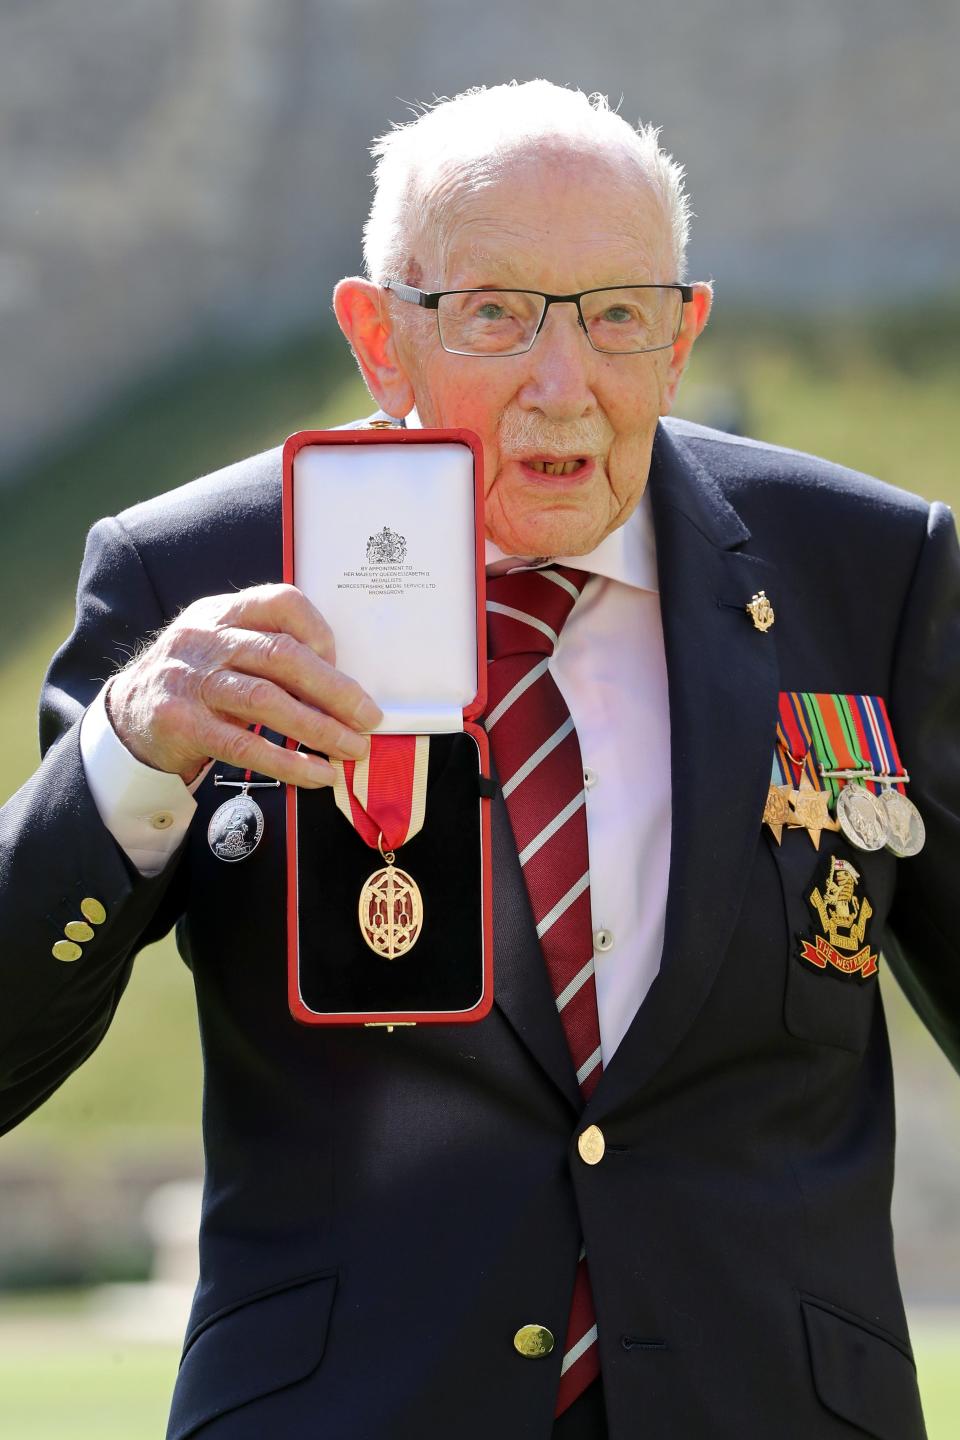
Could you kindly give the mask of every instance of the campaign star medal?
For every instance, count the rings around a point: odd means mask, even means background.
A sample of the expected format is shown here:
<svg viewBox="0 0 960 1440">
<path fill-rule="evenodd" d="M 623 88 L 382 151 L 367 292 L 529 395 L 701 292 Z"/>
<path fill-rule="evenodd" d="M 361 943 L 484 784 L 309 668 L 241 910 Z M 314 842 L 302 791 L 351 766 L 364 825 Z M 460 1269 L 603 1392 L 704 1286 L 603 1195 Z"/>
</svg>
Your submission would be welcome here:
<svg viewBox="0 0 960 1440">
<path fill-rule="evenodd" d="M 778 724 L 777 741 L 774 750 L 772 771 L 761 823 L 768 825 L 778 845 L 782 844 L 782 833 L 785 826 L 790 826 L 794 821 L 794 812 L 791 805 L 791 799 L 794 794 L 793 785 L 794 769 L 798 766 L 802 767 L 803 761 L 791 754 L 782 729 Z"/>
<path fill-rule="evenodd" d="M 789 823 L 794 828 L 802 827 L 807 830 L 814 848 L 818 850 L 822 830 L 836 831 L 839 827 L 836 821 L 829 815 L 829 796 L 825 790 L 818 789 L 813 785 L 805 771 L 800 781 L 799 787 L 792 791 L 790 799 L 792 818 Z"/>
<path fill-rule="evenodd" d="M 822 971 L 829 966 L 844 975 L 851 976 L 858 974 L 864 980 L 878 971 L 878 954 L 871 952 L 869 943 L 865 943 L 867 925 L 873 914 L 873 908 L 868 898 L 855 894 L 861 875 L 847 859 L 833 855 L 830 860 L 830 867 L 822 892 L 816 885 L 808 898 L 812 911 L 820 923 L 821 933 L 810 939 L 800 938 L 800 957 Z"/>
<path fill-rule="evenodd" d="M 764 633 L 770 629 L 774 623 L 775 617 L 773 608 L 764 590 L 760 590 L 744 608 L 750 616 L 756 629 Z"/>
<path fill-rule="evenodd" d="M 791 786 L 771 783 L 769 787 L 762 819 L 762 823 L 769 826 L 778 845 L 782 843 L 782 832 L 785 825 L 789 826 L 793 818 L 793 811 L 791 807 L 791 797 L 794 793 Z"/>
<path fill-rule="evenodd" d="M 365 942 L 376 955 L 391 961 L 408 954 L 422 933 L 424 913 L 421 891 L 412 876 L 395 865 L 396 851 L 419 832 L 424 822 L 430 737 L 406 735 L 371 735 L 370 749 L 363 761 L 332 761 L 335 773 L 334 796 L 338 808 L 366 843 L 377 850 L 385 864 L 373 872 L 362 887 L 358 903 L 359 928 Z"/>
<path fill-rule="evenodd" d="M 794 706 L 795 695 L 782 691 L 779 698 L 777 731 L 770 790 L 767 803 L 770 810 L 776 809 L 776 824 L 784 823 L 789 829 L 806 829 L 814 849 L 818 849 L 822 830 L 837 830 L 837 825 L 829 815 L 829 796 L 824 790 L 815 766 L 809 727 Z M 772 792 L 775 787 L 781 794 L 775 801 Z M 779 844 L 781 837 L 771 825 Z M 770 823 L 765 810 L 764 820 Z M 793 777 L 798 777 L 796 788 Z"/>
</svg>

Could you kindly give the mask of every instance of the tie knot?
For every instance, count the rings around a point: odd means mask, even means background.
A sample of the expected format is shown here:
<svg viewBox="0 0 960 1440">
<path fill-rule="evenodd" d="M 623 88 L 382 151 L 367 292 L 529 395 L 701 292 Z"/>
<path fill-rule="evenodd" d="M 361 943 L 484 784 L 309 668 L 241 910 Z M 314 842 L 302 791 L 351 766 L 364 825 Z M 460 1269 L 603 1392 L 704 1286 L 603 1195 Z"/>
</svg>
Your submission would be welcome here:
<svg viewBox="0 0 960 1440">
<path fill-rule="evenodd" d="M 520 571 L 487 579 L 487 622 L 489 659 L 494 660 L 507 655 L 529 653 L 552 654 L 564 624 L 589 578 L 589 573 L 561 566 L 552 566 L 544 569 Z"/>
</svg>

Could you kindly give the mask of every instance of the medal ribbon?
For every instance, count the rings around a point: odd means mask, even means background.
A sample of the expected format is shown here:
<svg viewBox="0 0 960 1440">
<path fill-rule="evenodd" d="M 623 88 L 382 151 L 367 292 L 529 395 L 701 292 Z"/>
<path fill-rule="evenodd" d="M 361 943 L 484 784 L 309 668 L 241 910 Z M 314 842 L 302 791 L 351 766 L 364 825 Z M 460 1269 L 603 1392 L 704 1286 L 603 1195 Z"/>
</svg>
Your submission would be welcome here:
<svg viewBox="0 0 960 1440">
<path fill-rule="evenodd" d="M 335 772 L 334 794 L 337 807 L 370 847 L 394 851 L 419 832 L 424 822 L 430 737 L 409 735 L 376 735 L 370 737 L 370 749 L 364 760 L 330 760 Z"/>
<path fill-rule="evenodd" d="M 803 692 L 801 698 L 808 716 L 819 761 L 827 770 L 869 770 L 869 765 L 860 752 L 858 737 L 852 727 L 843 697 L 838 695 Z M 834 802 L 837 798 L 844 781 L 832 778 L 824 780 Z"/>
<path fill-rule="evenodd" d="M 793 778 L 790 760 L 784 745 L 779 738 L 779 726 L 778 729 L 778 743 L 775 747 L 774 752 L 771 776 L 771 784 L 775 786 L 793 786 Z"/>
<path fill-rule="evenodd" d="M 861 752 L 870 756 L 872 767 L 878 775 L 896 775 L 904 773 L 902 764 L 883 697 L 857 696 L 845 696 L 860 742 Z M 902 781 L 893 787 L 902 794 L 906 794 Z"/>
<path fill-rule="evenodd" d="M 803 697 L 796 692 L 781 692 L 779 698 L 779 717 L 777 729 L 778 750 L 782 751 L 782 762 L 787 771 L 790 783 L 798 785 L 805 772 L 813 789 L 820 790 L 824 788 L 824 782 L 816 767 L 811 725 L 802 701 Z"/>
</svg>

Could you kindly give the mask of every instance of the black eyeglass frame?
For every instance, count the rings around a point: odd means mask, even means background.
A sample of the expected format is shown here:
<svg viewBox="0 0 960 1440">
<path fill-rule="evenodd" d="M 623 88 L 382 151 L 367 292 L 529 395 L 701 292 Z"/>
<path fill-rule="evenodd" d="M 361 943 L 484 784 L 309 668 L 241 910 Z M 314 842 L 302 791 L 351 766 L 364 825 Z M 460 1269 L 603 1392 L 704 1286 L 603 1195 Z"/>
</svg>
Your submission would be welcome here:
<svg viewBox="0 0 960 1440">
<path fill-rule="evenodd" d="M 602 354 L 647 354 L 670 348 L 675 344 L 683 325 L 683 311 L 682 306 L 676 331 L 671 341 L 662 345 L 636 350 L 616 351 L 606 350 L 594 344 L 582 312 L 581 301 L 584 296 L 612 290 L 632 289 L 672 289 L 680 293 L 683 306 L 692 302 L 695 287 L 675 282 L 659 284 L 649 283 L 600 286 L 570 294 L 554 294 L 515 287 L 475 287 L 448 291 L 426 292 L 400 281 L 388 279 L 381 282 L 381 288 L 391 291 L 401 299 L 427 309 L 438 311 L 440 302 L 447 295 L 507 292 L 541 297 L 545 303 L 538 325 L 525 349 L 506 352 L 466 352 L 449 349 L 444 343 L 438 319 L 438 335 L 445 352 L 473 358 L 510 358 L 530 352 L 542 329 L 550 306 L 555 303 L 572 303 L 576 305 L 580 325 L 593 349 Z"/>
</svg>

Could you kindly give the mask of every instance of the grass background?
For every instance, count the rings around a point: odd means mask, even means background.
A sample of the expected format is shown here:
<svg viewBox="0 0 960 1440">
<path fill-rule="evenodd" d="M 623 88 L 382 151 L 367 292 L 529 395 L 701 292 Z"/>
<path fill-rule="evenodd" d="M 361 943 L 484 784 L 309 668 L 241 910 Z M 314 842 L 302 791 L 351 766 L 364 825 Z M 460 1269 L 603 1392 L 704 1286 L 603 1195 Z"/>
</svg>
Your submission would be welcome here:
<svg viewBox="0 0 960 1440">
<path fill-rule="evenodd" d="M 71 627 L 73 592 L 85 530 L 98 517 L 272 444 L 295 429 L 339 423 L 368 411 L 369 400 L 336 341 L 321 333 L 269 352 L 201 355 L 174 376 L 145 385 L 0 495 L 0 800 L 12 792 L 36 765 L 35 701 L 46 660 Z M 712 327 L 700 348 L 677 411 L 696 419 L 733 413 L 748 434 L 819 453 L 930 497 L 960 502 L 957 456 L 960 451 L 960 361 L 954 316 L 790 322 L 742 313 Z M 198 1146 L 200 1067 L 191 984 L 169 940 L 143 953 L 113 1027 L 96 1056 L 39 1111 L 2 1142 L 0 1165 L 26 1152 L 51 1151 L 88 1168 L 136 1150 Z M 161 1434 L 177 1357 L 173 1347 L 116 1344 L 70 1325 L 70 1304 L 13 1299 L 0 1304 L 0 1432 L 11 1440 L 63 1437 L 136 1440 Z M 960 1328 L 922 1323 L 914 1333 L 931 1440 L 954 1440 L 960 1429 Z M 905 1066 L 930 1044 L 892 986 L 885 986 L 897 1066 Z"/>
</svg>

